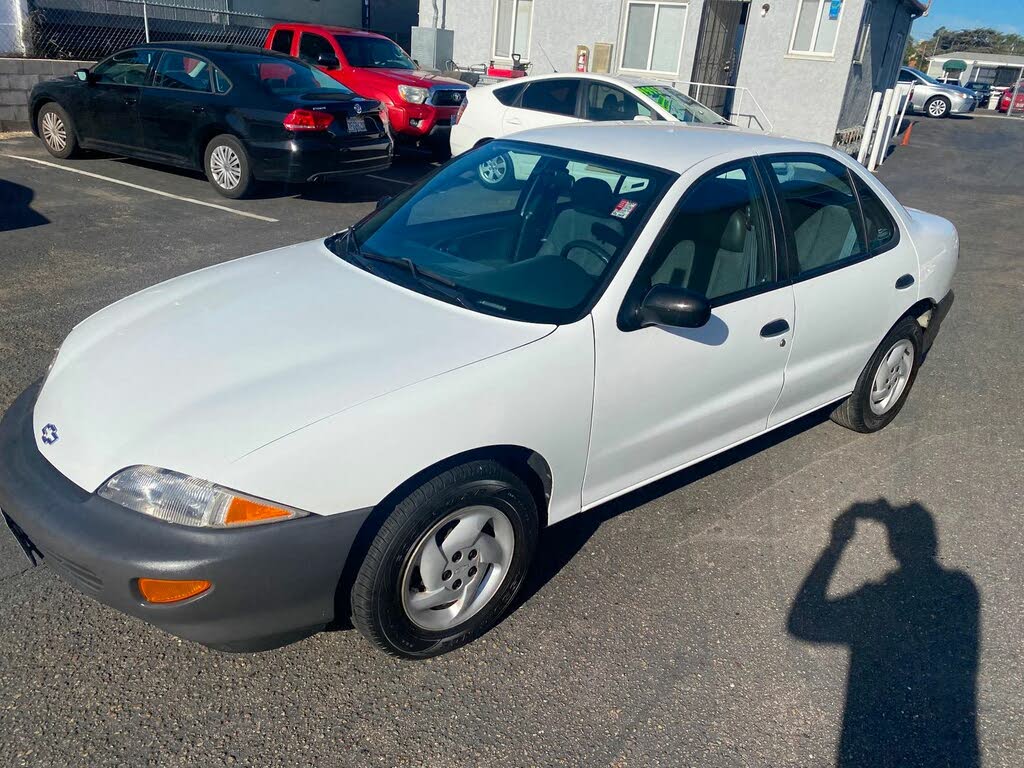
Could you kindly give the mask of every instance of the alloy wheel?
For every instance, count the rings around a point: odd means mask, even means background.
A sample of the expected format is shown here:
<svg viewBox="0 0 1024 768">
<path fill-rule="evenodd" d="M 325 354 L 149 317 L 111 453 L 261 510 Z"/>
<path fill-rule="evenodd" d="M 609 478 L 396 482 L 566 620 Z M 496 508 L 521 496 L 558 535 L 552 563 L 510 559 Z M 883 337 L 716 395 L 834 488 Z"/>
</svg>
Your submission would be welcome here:
<svg viewBox="0 0 1024 768">
<path fill-rule="evenodd" d="M 873 378 L 869 401 L 871 411 L 878 416 L 884 415 L 898 403 L 907 386 L 913 369 L 915 352 L 913 343 L 909 340 L 903 339 L 896 342 L 883 357 Z"/>
<path fill-rule="evenodd" d="M 41 131 L 44 141 L 51 150 L 55 152 L 60 152 L 64 150 L 67 144 L 67 131 L 62 119 L 55 111 L 50 110 L 44 113 L 41 122 Z"/>
<path fill-rule="evenodd" d="M 235 151 L 227 145 L 218 145 L 212 151 L 210 157 L 210 171 L 216 184 L 225 189 L 234 189 L 241 181 L 241 160 Z"/>
<path fill-rule="evenodd" d="M 503 156 L 499 155 L 480 164 L 479 169 L 479 175 L 484 182 L 491 185 L 500 184 L 504 179 L 507 173 L 507 164 Z"/>
<path fill-rule="evenodd" d="M 928 111 L 932 117 L 941 117 L 946 113 L 947 109 L 946 102 L 941 99 L 936 99 L 929 104 Z"/>
<path fill-rule="evenodd" d="M 432 527 L 415 545 L 406 559 L 401 586 L 403 610 L 410 621 L 421 628 L 433 631 L 445 631 L 465 622 L 485 607 L 499 590 L 511 566 L 515 545 L 514 528 L 505 513 L 491 506 L 471 506 L 450 513 Z"/>
</svg>

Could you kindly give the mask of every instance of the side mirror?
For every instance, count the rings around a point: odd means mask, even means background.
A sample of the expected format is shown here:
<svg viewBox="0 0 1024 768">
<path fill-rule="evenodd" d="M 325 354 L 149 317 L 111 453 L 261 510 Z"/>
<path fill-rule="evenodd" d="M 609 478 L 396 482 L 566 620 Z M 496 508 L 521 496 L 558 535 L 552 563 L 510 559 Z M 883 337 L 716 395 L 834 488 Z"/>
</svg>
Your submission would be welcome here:
<svg viewBox="0 0 1024 768">
<path fill-rule="evenodd" d="M 329 69 L 340 69 L 340 61 L 336 56 L 329 54 L 319 54 L 317 57 L 317 65 Z"/>
<path fill-rule="evenodd" d="M 85 68 L 80 68 L 75 70 L 74 74 L 77 79 L 82 82 L 88 83 L 92 82 L 89 70 Z"/>
<path fill-rule="evenodd" d="M 671 287 L 667 285 L 657 285 L 652 287 L 643 300 L 637 312 L 637 327 L 641 328 L 653 325 L 687 328 L 699 328 L 707 324 L 711 316 L 711 305 L 705 297 L 682 288 Z"/>
<path fill-rule="evenodd" d="M 393 200 L 393 196 L 387 195 L 378 200 L 375 207 L 375 210 L 380 210 Z"/>
</svg>

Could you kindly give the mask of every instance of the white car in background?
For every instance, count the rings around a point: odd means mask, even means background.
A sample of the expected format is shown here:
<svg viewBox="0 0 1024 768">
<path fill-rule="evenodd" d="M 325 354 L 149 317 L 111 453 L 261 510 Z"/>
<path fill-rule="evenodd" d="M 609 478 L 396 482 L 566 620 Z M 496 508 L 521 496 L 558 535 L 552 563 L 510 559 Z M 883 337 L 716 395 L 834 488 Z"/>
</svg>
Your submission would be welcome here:
<svg viewBox="0 0 1024 768">
<path fill-rule="evenodd" d="M 522 78 L 508 82 L 468 90 L 453 124 L 450 141 L 453 156 L 461 154 L 483 143 L 521 130 L 577 123 L 631 120 L 648 121 L 672 121 L 704 125 L 732 125 L 720 115 L 667 83 L 654 80 L 625 78 L 585 73 L 556 74 Z M 498 157 L 490 165 L 481 168 L 481 182 L 493 186 L 507 185 L 512 180 L 506 175 L 507 157 Z M 516 178 L 526 178 L 532 169 L 516 167 Z"/>
<path fill-rule="evenodd" d="M 0 506 L 17 540 L 89 596 L 186 638 L 230 650 L 266 648 L 318 629 L 347 613 L 370 641 L 388 653 L 419 659 L 449 650 L 481 634 L 510 608 L 527 574 L 542 529 L 825 407 L 848 429 L 874 433 L 897 417 L 949 305 L 960 240 L 950 221 L 902 206 L 863 166 L 823 145 L 707 128 L 682 129 L 667 121 L 654 124 L 597 124 L 533 130 L 457 157 L 350 229 L 328 237 L 209 267 L 124 298 L 74 327 L 41 385 L 26 390 L 0 422 Z M 502 153 L 534 171 L 515 190 L 482 184 L 477 167 Z"/>
</svg>

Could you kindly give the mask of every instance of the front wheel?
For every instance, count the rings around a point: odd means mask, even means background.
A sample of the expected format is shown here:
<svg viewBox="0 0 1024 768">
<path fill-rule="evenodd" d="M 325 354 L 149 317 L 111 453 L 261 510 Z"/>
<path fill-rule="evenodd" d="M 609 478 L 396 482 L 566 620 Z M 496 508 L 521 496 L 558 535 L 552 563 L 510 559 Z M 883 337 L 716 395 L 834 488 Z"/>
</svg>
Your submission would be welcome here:
<svg viewBox="0 0 1024 768">
<path fill-rule="evenodd" d="M 390 654 L 408 658 L 427 658 L 455 649 L 483 633 L 503 616 L 523 583 L 535 550 L 538 533 L 538 512 L 531 493 L 519 477 L 497 462 L 485 460 L 455 466 L 422 485 L 395 506 L 373 541 L 355 579 L 351 595 L 353 624 L 378 648 Z"/>
<path fill-rule="evenodd" d="M 939 96 L 935 96 L 928 101 L 926 105 L 926 111 L 930 118 L 945 118 L 949 114 L 951 106 L 949 100 L 944 97 Z"/>
<path fill-rule="evenodd" d="M 242 143 L 235 136 L 223 134 L 212 139 L 207 146 L 204 155 L 204 167 L 207 178 L 216 191 L 223 196 L 234 199 L 244 197 L 253 187 L 253 179 L 248 155 Z"/>
<path fill-rule="evenodd" d="M 486 187 L 494 189 L 507 189 L 513 186 L 515 176 L 511 157 L 506 153 L 502 152 L 479 164 L 477 171 L 479 181 Z"/>
<path fill-rule="evenodd" d="M 867 433 L 878 431 L 890 423 L 903 407 L 915 380 L 920 363 L 923 338 L 921 327 L 913 317 L 905 317 L 893 328 L 875 351 L 859 378 L 853 393 L 835 409 L 830 418 L 836 423 L 858 432 Z"/>
<path fill-rule="evenodd" d="M 48 152 L 53 156 L 62 159 L 67 159 L 76 154 L 78 147 L 72 122 L 66 111 L 58 104 L 51 102 L 44 105 L 39 112 L 37 118 L 38 131 Z"/>
</svg>

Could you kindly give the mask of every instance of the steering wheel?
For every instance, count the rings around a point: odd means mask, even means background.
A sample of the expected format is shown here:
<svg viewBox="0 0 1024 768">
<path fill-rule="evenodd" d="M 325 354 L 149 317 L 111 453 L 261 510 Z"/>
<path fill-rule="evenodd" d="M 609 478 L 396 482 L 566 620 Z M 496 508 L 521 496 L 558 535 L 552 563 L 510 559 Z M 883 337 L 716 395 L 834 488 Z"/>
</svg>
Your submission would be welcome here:
<svg viewBox="0 0 1024 768">
<path fill-rule="evenodd" d="M 560 257 L 567 259 L 570 252 L 578 248 L 589 251 L 593 255 L 598 257 L 605 265 L 609 265 L 609 256 L 604 250 L 594 243 L 590 241 L 581 239 L 569 242 L 560 253 Z"/>
</svg>

